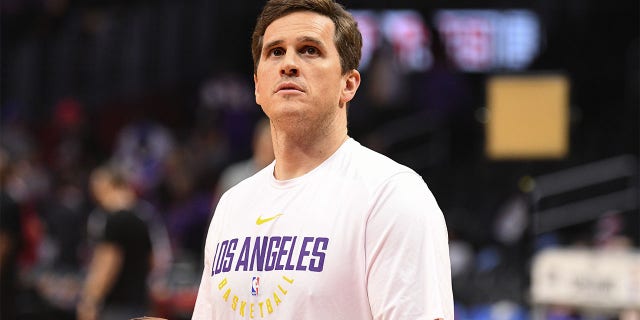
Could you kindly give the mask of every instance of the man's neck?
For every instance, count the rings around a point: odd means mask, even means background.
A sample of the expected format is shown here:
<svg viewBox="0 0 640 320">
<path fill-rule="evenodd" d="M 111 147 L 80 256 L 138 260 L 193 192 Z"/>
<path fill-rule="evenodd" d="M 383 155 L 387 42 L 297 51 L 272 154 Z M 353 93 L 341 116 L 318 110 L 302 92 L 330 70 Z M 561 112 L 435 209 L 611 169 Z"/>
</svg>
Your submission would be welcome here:
<svg viewBox="0 0 640 320">
<path fill-rule="evenodd" d="M 338 149 L 348 138 L 347 133 L 347 129 L 343 128 L 322 136 L 311 136 L 291 135 L 284 132 L 280 132 L 276 131 L 273 138 L 274 144 L 274 150 L 276 162 L 274 170 L 274 175 L 277 180 L 289 180 L 303 175 L 314 169 L 335 153 Z"/>
<path fill-rule="evenodd" d="M 104 203 L 103 205 L 107 211 L 112 212 L 116 212 L 124 210 L 129 210 L 134 207 L 136 202 L 136 198 L 132 191 L 128 190 L 118 190 L 113 193 L 108 202 Z"/>
</svg>

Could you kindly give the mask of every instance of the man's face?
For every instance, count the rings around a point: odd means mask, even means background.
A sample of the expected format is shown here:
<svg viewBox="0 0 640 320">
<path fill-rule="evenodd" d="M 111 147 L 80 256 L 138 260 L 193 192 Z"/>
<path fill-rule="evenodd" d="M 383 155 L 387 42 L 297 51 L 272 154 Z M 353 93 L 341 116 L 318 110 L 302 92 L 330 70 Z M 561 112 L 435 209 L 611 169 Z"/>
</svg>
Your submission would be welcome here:
<svg viewBox="0 0 640 320">
<path fill-rule="evenodd" d="M 254 75 L 256 102 L 260 105 L 276 127 L 284 128 L 297 125 L 307 127 L 323 127 L 334 123 L 335 117 L 344 110 L 347 102 L 352 98 L 359 83 L 359 74 L 354 70 L 342 75 L 339 55 L 334 42 L 334 33 L 335 27 L 331 19 L 325 16 L 310 12 L 294 12 L 276 20 L 267 27 L 264 34 L 262 51 L 257 70 Z M 354 89 L 353 82 L 354 73 L 358 79 Z"/>
<path fill-rule="evenodd" d="M 95 200 L 98 204 L 104 208 L 108 207 L 108 204 L 112 201 L 113 195 L 113 188 L 108 181 L 108 177 L 103 174 L 97 174 L 91 181 L 91 190 Z"/>
</svg>

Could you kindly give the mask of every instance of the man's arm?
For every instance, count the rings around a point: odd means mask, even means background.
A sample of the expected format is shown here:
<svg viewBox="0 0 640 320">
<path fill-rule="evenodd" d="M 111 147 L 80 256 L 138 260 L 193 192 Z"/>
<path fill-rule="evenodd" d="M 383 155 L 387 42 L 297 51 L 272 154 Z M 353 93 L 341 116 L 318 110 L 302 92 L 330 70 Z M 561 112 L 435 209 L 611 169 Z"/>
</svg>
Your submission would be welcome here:
<svg viewBox="0 0 640 320">
<path fill-rule="evenodd" d="M 122 267 L 123 253 L 119 247 L 110 243 L 103 243 L 96 246 L 90 265 L 80 300 L 77 310 L 78 320 L 93 320 L 97 318 L 99 307 L 107 293 L 114 283 Z"/>
<path fill-rule="evenodd" d="M 404 173 L 394 177 L 378 192 L 376 204 L 368 220 L 366 235 L 366 246 L 369 300 L 374 319 L 418 319 L 429 320 L 440 319 L 453 320 L 453 305 L 447 231 L 443 215 L 430 191 L 419 175 Z"/>
</svg>

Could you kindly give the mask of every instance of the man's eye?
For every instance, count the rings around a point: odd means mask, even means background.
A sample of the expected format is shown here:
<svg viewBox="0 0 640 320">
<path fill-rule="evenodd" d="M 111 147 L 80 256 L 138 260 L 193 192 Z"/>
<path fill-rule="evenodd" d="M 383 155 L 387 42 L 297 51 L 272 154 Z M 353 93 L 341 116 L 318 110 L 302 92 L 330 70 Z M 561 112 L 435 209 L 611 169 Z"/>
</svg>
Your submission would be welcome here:
<svg viewBox="0 0 640 320">
<path fill-rule="evenodd" d="M 280 56 L 284 54 L 284 50 L 283 50 L 280 48 L 276 48 L 271 51 L 271 55 L 276 56 Z"/>
<path fill-rule="evenodd" d="M 317 48 L 313 47 L 306 47 L 303 49 L 303 53 L 311 55 L 317 55 L 319 52 Z"/>
</svg>

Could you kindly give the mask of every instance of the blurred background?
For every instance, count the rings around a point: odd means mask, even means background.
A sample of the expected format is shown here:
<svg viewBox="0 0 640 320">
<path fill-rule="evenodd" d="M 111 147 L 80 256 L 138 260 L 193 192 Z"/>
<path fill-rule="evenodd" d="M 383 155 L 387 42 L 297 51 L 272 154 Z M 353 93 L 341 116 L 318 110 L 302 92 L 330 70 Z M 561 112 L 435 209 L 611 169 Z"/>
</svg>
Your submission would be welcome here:
<svg viewBox="0 0 640 320">
<path fill-rule="evenodd" d="M 411 167 L 423 176 L 439 203 L 448 224 L 457 319 L 639 319 L 640 299 L 639 136 L 640 10 L 638 1 L 556 0 L 522 1 L 428 1 L 344 0 L 346 6 L 357 19 L 364 38 L 361 88 L 349 108 L 349 134 L 365 145 Z M 202 268 L 202 248 L 212 209 L 224 190 L 272 159 L 269 148 L 259 147 L 263 111 L 254 103 L 250 35 L 263 1 L 175 0 L 2 0 L 1 7 L 0 175 L 2 196 L 0 240 L 3 296 L 0 311 L 13 307 L 11 319 L 75 319 L 75 310 L 96 239 L 92 231 L 101 215 L 88 181 L 93 169 L 107 162 L 119 165 L 152 218 L 152 242 L 161 259 L 149 283 L 152 300 L 150 314 L 173 319 L 190 319 Z"/>
</svg>

